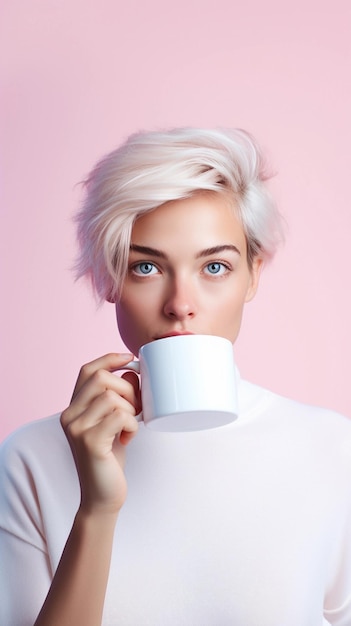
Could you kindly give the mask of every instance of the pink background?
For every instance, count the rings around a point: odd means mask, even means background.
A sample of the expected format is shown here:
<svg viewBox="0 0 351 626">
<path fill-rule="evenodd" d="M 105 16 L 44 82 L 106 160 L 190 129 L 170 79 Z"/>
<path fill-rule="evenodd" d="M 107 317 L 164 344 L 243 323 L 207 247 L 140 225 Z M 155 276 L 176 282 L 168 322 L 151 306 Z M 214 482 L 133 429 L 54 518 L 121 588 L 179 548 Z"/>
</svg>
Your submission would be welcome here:
<svg viewBox="0 0 351 626">
<path fill-rule="evenodd" d="M 3 185 L 1 204 L 1 438 L 20 424 L 57 411 L 67 406 L 80 365 L 106 352 L 121 349 L 111 304 L 98 310 L 86 284 L 74 284 L 69 268 L 74 257 L 74 234 L 71 217 L 80 199 L 79 182 L 97 159 L 137 129 L 182 125 L 239 126 L 252 131 L 268 151 L 277 175 L 271 185 L 289 226 L 286 244 L 270 268 L 265 270 L 257 298 L 247 306 L 242 332 L 234 351 L 242 376 L 299 400 L 328 406 L 351 416 L 350 383 L 350 200 L 351 92 L 350 88 L 351 4 L 348 0 L 297 0 L 291 3 L 274 0 L 164 2 L 159 0 L 119 2 L 115 0 L 9 0 L 3 4 L 1 20 L 2 154 Z"/>
</svg>

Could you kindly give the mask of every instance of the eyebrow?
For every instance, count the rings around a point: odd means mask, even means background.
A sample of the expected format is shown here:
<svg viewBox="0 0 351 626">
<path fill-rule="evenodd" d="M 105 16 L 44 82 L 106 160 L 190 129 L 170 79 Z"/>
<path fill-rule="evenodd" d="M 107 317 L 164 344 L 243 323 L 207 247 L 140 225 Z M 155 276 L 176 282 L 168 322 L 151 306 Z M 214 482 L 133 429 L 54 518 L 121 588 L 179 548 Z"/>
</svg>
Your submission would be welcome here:
<svg viewBox="0 0 351 626">
<path fill-rule="evenodd" d="M 208 248 L 203 250 L 196 255 L 197 258 L 200 258 L 210 256 L 216 254 L 218 254 L 224 251 L 232 251 L 239 255 L 241 254 L 239 250 L 235 245 L 231 244 L 222 244 L 224 245 L 219 245 Z"/>
<path fill-rule="evenodd" d="M 136 244 L 131 244 L 130 247 L 130 251 L 133 251 L 148 255 L 157 257 L 162 258 L 166 258 L 167 256 L 165 253 L 157 249 L 151 247 L 138 245 Z"/>
<path fill-rule="evenodd" d="M 201 258 L 209 256 L 220 253 L 226 251 L 231 251 L 237 254 L 241 255 L 240 251 L 235 245 L 231 244 L 223 244 L 204 249 L 196 254 L 196 258 Z M 138 252 L 142 254 L 166 259 L 167 257 L 166 253 L 158 249 L 146 246 L 142 246 L 137 244 L 130 244 L 130 251 Z"/>
</svg>

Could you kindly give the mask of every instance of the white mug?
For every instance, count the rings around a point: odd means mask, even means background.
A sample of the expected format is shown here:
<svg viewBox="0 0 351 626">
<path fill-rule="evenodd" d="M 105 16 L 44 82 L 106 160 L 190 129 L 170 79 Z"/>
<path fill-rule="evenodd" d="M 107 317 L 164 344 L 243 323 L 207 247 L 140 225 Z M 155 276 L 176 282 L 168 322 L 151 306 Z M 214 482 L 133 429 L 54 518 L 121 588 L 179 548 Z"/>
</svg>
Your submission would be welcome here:
<svg viewBox="0 0 351 626">
<path fill-rule="evenodd" d="M 156 340 L 141 347 L 139 354 L 139 361 L 132 361 L 122 368 L 137 371 L 141 376 L 142 413 L 137 417 L 153 430 L 171 432 L 204 430 L 225 425 L 237 419 L 237 388 L 232 343 L 225 338 L 209 335 L 179 335 Z"/>
</svg>

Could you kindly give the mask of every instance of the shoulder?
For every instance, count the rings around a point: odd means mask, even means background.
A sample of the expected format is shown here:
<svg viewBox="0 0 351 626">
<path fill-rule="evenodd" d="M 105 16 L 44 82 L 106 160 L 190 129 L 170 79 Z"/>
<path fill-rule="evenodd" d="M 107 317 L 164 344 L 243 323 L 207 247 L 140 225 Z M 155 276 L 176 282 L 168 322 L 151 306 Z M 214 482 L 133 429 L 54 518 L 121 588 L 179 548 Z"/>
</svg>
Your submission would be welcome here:
<svg viewBox="0 0 351 626">
<path fill-rule="evenodd" d="M 301 422 L 305 425 L 309 424 L 344 429 L 351 432 L 351 419 L 333 410 L 301 402 L 278 394 L 268 389 L 244 380 L 240 381 L 240 392 L 239 397 L 242 404 L 243 412 L 254 415 L 270 416 L 272 419 L 289 420 L 293 418 L 297 424 Z"/>
<path fill-rule="evenodd" d="M 267 436 L 271 433 L 276 439 L 289 441 L 299 447 L 305 446 L 309 449 L 311 457 L 318 454 L 325 457 L 325 461 L 333 459 L 346 462 L 351 467 L 351 419 L 339 413 L 329 409 L 300 402 L 280 395 L 259 386 L 243 380 L 240 384 L 240 398 L 243 412 L 242 418 L 253 425 Z"/>
<path fill-rule="evenodd" d="M 9 515 L 15 512 L 22 515 L 23 508 L 27 511 L 31 511 L 31 515 L 38 515 L 38 504 L 51 499 L 54 492 L 58 498 L 66 493 L 75 497 L 77 489 L 77 482 L 75 466 L 71 450 L 60 423 L 60 415 L 56 415 L 29 423 L 14 431 L 0 446 L 0 471 L 2 478 L 2 483 L 0 493 L 0 501 L 2 508 L 0 515 L 0 522 L 3 510 Z"/>
<path fill-rule="evenodd" d="M 0 446 L 0 468 L 3 473 L 15 473 L 17 467 L 21 467 L 23 472 L 24 466 L 34 472 L 39 472 L 41 467 L 45 471 L 53 462 L 57 462 L 61 459 L 68 459 L 71 455 L 70 449 L 60 423 L 60 414 L 55 415 L 29 423 L 16 430 L 5 439 Z"/>
<path fill-rule="evenodd" d="M 0 451 L 5 451 L 22 447 L 26 448 L 28 444 L 42 447 L 41 443 L 43 440 L 52 440 L 61 435 L 60 414 L 57 414 L 44 418 L 25 424 L 14 431 L 0 444 Z"/>
<path fill-rule="evenodd" d="M 34 441 L 38 438 L 38 434 L 49 434 L 53 432 L 57 432 L 61 428 L 60 421 L 60 413 L 49 416 L 26 423 L 15 430 L 2 441 L 0 448 L 10 443 L 19 442 L 24 439 L 33 438 Z"/>
</svg>

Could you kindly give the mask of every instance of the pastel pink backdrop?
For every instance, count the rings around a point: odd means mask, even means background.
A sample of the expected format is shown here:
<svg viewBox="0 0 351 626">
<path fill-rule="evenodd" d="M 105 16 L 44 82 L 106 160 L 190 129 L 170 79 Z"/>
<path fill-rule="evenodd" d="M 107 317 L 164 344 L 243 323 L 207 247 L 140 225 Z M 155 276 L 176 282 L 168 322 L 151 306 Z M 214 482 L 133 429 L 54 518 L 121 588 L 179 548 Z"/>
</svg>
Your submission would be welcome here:
<svg viewBox="0 0 351 626">
<path fill-rule="evenodd" d="M 351 130 L 350 59 L 351 2 L 302 0 L 289 3 L 278 0 L 163 2 L 159 0 L 119 2 L 112 0 L 29 1 L 9 0 L 2 7 L 1 59 L 2 111 L 1 292 L 1 437 L 25 422 L 59 411 L 68 404 L 80 365 L 108 351 L 116 351 L 122 348 L 115 324 L 112 304 L 98 310 L 86 284 L 74 284 L 70 271 L 75 249 L 71 218 L 80 200 L 79 184 L 95 161 L 136 129 L 166 127 L 175 125 L 240 126 L 252 131 L 267 150 L 277 175 L 271 185 L 289 226 L 285 248 L 278 255 L 273 265 L 265 270 L 257 298 L 248 305 L 235 355 L 243 377 L 300 400 L 333 408 L 351 416 L 350 383 L 350 203 L 349 199 Z"/>
</svg>

